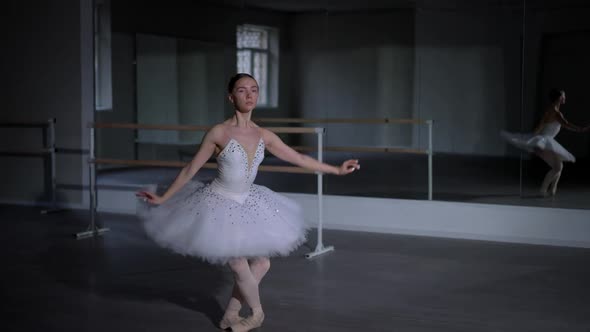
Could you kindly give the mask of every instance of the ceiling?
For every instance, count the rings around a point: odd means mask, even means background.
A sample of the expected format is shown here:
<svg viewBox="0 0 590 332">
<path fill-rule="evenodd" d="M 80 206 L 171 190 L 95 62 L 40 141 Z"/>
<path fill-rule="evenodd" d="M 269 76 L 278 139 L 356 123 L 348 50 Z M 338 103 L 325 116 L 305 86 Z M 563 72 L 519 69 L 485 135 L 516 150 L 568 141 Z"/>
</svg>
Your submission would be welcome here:
<svg viewBox="0 0 590 332">
<path fill-rule="evenodd" d="M 590 0 L 217 0 L 212 2 L 230 7 L 260 9 L 294 13 L 328 11 L 365 11 L 420 8 L 472 8 L 523 7 L 523 4 L 531 8 L 537 8 L 541 7 L 546 8 L 581 7 L 588 8 L 590 5 Z"/>
<path fill-rule="evenodd" d="M 380 9 L 405 8 L 413 8 L 415 5 L 415 0 L 365 0 L 361 1 L 357 0 L 220 0 L 225 4 L 234 6 L 259 8 L 284 12 L 298 12 L 321 11 L 329 10 L 332 11 L 371 10 Z"/>
</svg>

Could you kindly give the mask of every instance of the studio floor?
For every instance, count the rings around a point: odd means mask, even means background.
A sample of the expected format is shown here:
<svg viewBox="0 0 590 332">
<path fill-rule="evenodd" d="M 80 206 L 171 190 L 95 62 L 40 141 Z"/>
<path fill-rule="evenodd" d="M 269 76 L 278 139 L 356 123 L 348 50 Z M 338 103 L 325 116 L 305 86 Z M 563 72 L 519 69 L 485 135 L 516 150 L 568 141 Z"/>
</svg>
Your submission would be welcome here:
<svg viewBox="0 0 590 332">
<path fill-rule="evenodd" d="M 590 249 L 540 246 L 327 230 L 323 233 L 325 244 L 336 246 L 334 252 L 309 261 L 302 256 L 315 247 L 315 234 L 311 233 L 308 242 L 289 257 L 273 259 L 271 270 L 261 284 L 261 295 L 267 318 L 260 331 L 300 332 L 393 331 L 469 331 L 590 331 Z M 126 215 L 100 214 L 99 221 L 111 230 L 103 236 L 93 239 L 75 240 L 73 234 L 85 229 L 88 223 L 88 211 L 69 211 L 41 216 L 39 208 L 2 205 L 0 209 L 0 219 L 2 223 L 3 296 L 5 305 L 3 323 L 3 331 L 218 331 L 216 326 L 231 290 L 231 274 L 228 268 L 209 265 L 192 258 L 178 255 L 159 247 L 146 237 L 136 217 Z"/>
</svg>

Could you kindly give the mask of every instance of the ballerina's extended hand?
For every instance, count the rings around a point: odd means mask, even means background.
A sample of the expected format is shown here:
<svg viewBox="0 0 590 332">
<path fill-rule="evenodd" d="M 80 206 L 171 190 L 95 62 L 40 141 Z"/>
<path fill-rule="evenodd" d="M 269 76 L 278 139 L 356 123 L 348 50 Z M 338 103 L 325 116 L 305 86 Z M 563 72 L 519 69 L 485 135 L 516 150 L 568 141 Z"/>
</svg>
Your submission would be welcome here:
<svg viewBox="0 0 590 332">
<path fill-rule="evenodd" d="M 152 204 L 158 205 L 163 203 L 164 201 L 161 197 L 153 193 L 145 191 L 140 191 L 136 193 L 136 197 L 143 199 L 144 202 L 148 202 Z"/>
<path fill-rule="evenodd" d="M 349 174 L 356 170 L 360 170 L 360 164 L 358 163 L 358 159 L 351 159 L 344 162 L 343 162 L 339 169 L 338 175 L 344 175 Z"/>
</svg>

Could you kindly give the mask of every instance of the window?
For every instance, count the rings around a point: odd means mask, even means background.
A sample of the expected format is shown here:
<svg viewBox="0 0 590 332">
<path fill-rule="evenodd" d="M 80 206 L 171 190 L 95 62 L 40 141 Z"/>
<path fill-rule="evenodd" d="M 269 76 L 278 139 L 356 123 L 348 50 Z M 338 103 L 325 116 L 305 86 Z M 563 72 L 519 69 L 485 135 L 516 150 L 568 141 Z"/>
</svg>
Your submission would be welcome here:
<svg viewBox="0 0 590 332">
<path fill-rule="evenodd" d="M 94 10 L 94 62 L 95 84 L 95 110 L 99 111 L 112 110 L 112 84 L 111 61 L 111 39 L 110 16 L 110 0 L 96 0 Z"/>
<path fill-rule="evenodd" d="M 237 70 L 238 72 L 251 74 L 258 81 L 259 87 L 259 94 L 258 105 L 265 107 L 278 107 L 278 31 L 272 28 L 252 25 L 241 25 L 237 27 Z"/>
</svg>

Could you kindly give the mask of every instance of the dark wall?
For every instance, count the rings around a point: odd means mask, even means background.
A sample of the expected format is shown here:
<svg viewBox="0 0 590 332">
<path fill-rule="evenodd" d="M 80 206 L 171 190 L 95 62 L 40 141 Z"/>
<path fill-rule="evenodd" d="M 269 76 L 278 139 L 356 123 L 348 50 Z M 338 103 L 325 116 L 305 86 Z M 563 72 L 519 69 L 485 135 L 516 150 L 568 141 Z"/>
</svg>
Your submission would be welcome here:
<svg viewBox="0 0 590 332">
<path fill-rule="evenodd" d="M 60 193 L 66 201 L 76 203 L 81 200 L 80 189 L 82 181 L 82 153 L 87 147 L 83 146 L 82 108 L 83 104 L 83 77 L 81 49 L 81 37 L 82 25 L 92 23 L 81 18 L 81 5 L 85 1 L 65 0 L 58 2 L 41 1 L 33 3 L 12 1 L 9 6 L 10 46 L 3 49 L 3 73 L 9 77 L 8 89 L 3 91 L 3 109 L 0 113 L 0 121 L 9 122 L 44 121 L 49 118 L 57 118 L 56 136 L 57 146 L 60 151 L 57 157 L 57 177 L 58 183 L 71 189 L 63 189 Z M 0 194 L 0 199 L 12 201 L 28 201 L 46 198 L 48 174 L 47 163 L 42 158 L 20 157 L 1 157 L 0 176 L 4 189 Z M 41 131 L 32 129 L 12 130 L 2 129 L 0 140 L 3 145 L 14 149 L 27 148 L 41 148 L 43 137 Z"/>
</svg>

